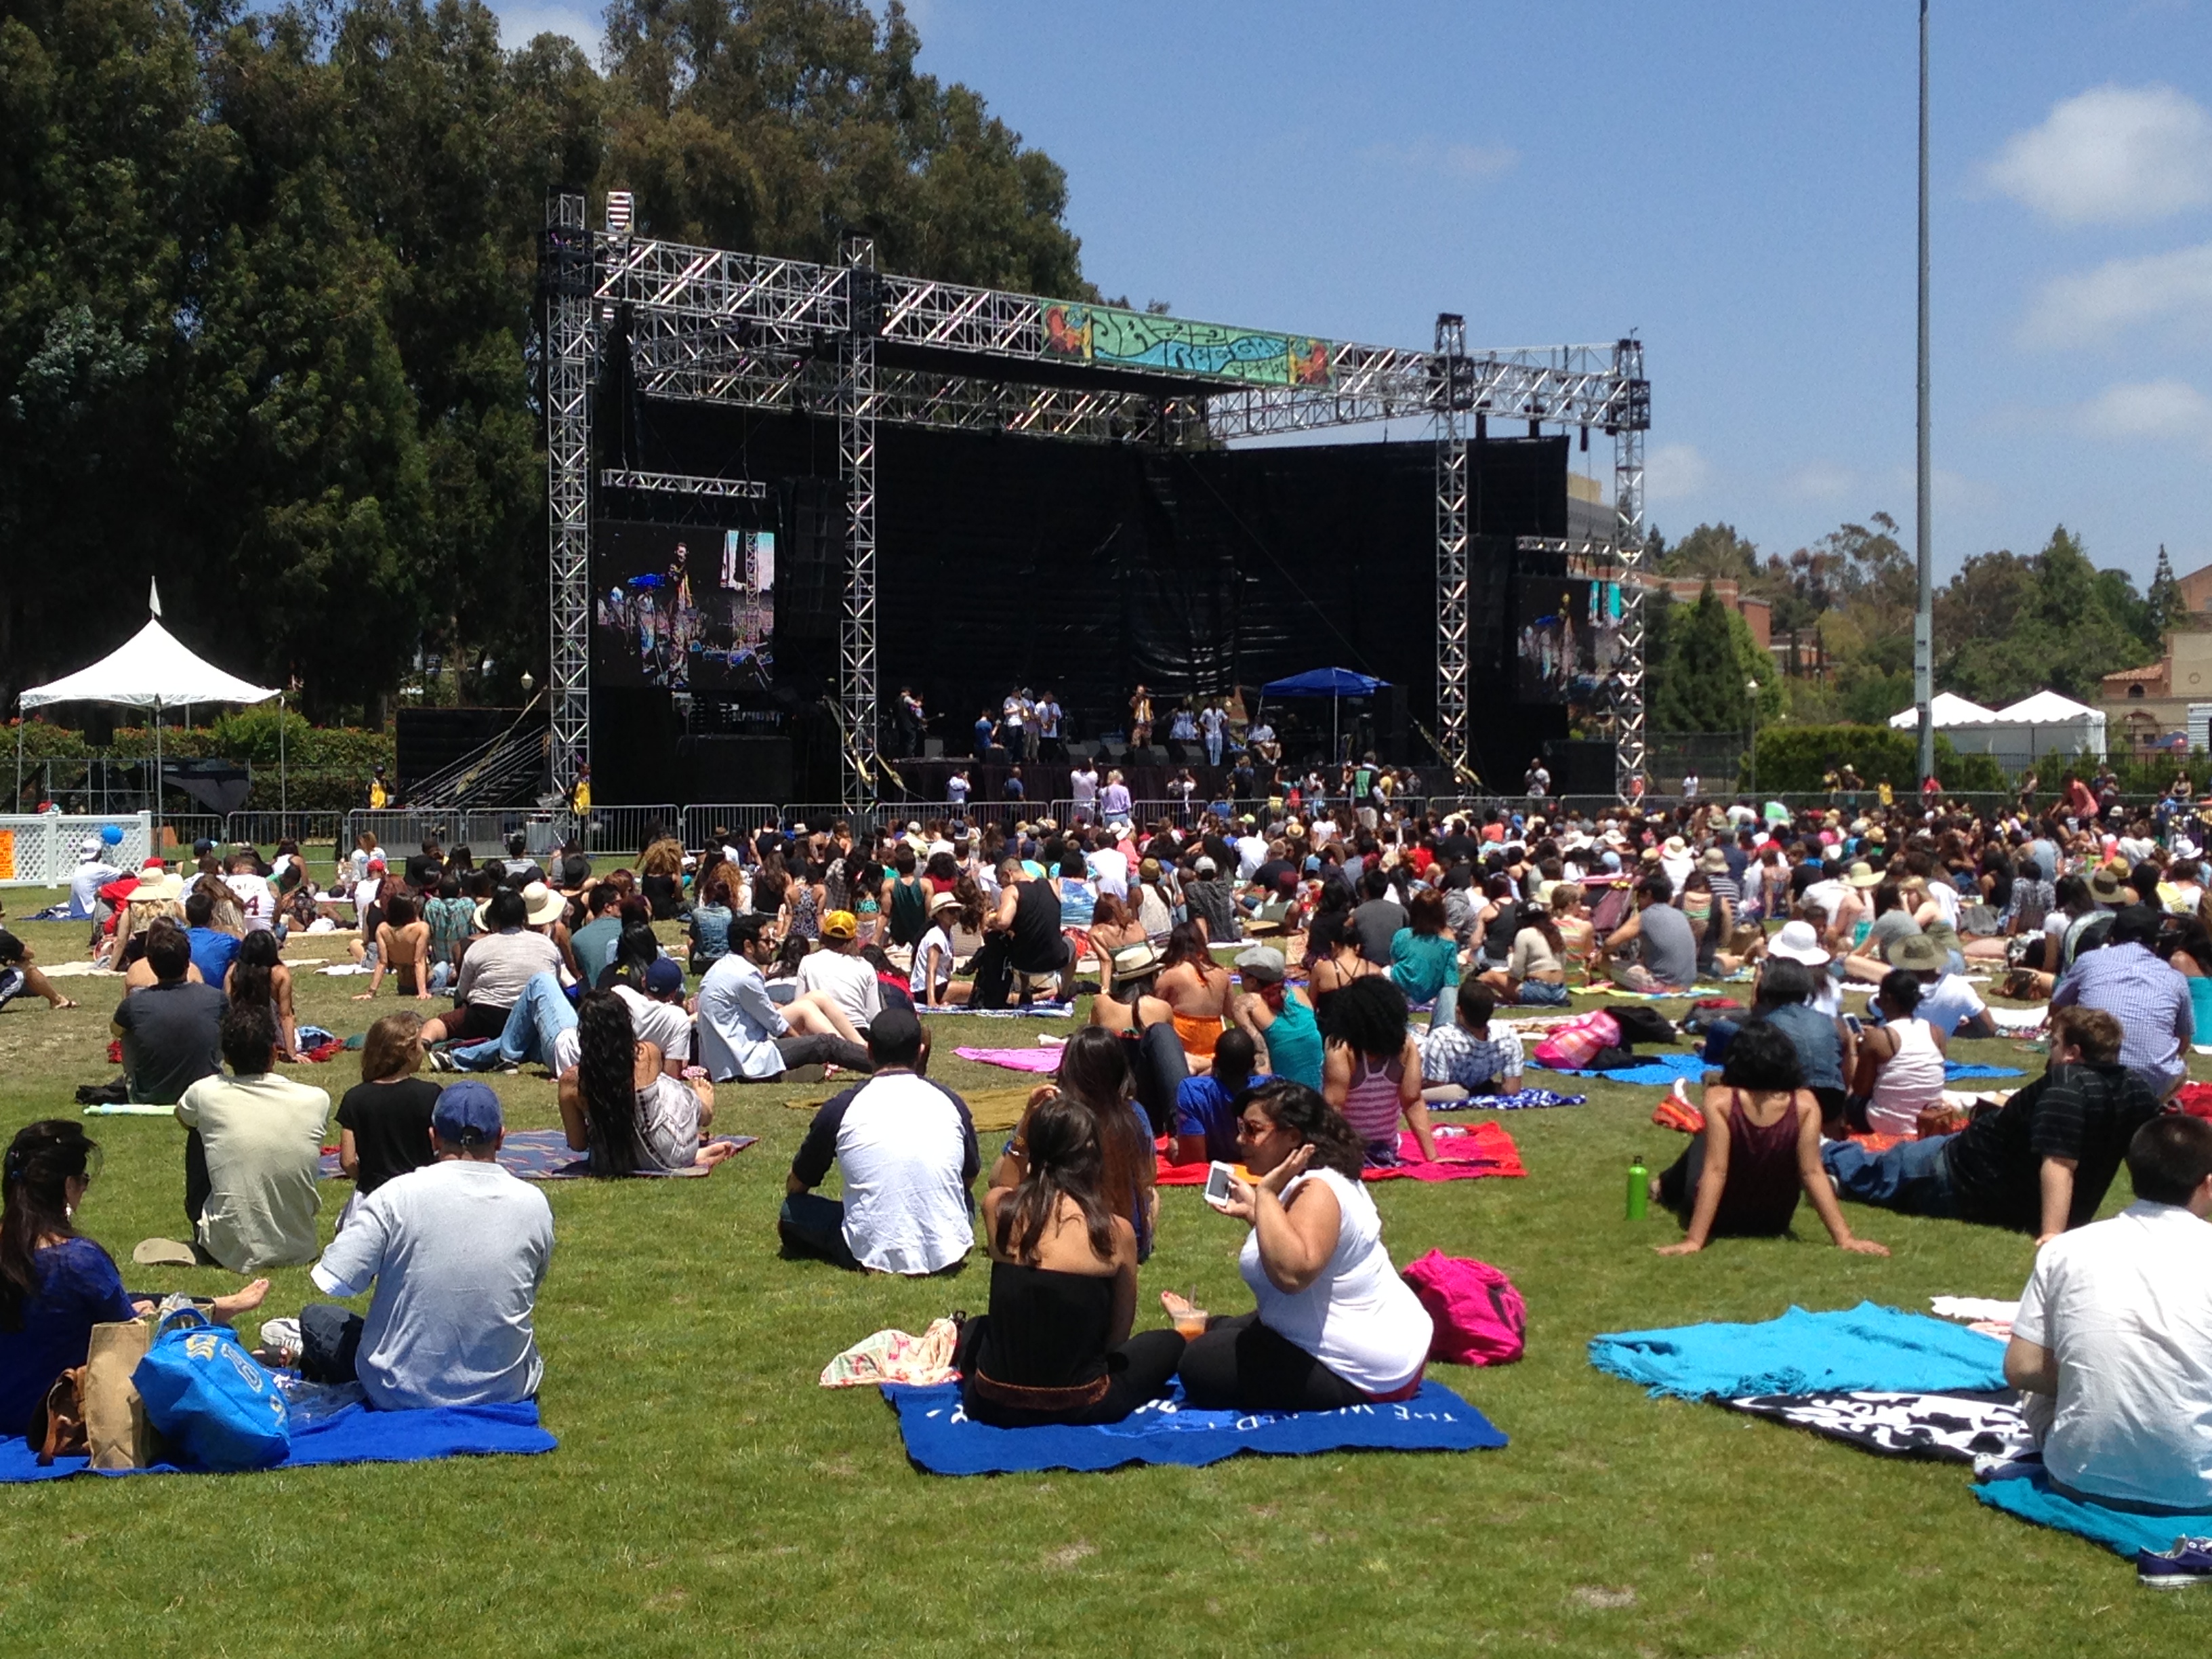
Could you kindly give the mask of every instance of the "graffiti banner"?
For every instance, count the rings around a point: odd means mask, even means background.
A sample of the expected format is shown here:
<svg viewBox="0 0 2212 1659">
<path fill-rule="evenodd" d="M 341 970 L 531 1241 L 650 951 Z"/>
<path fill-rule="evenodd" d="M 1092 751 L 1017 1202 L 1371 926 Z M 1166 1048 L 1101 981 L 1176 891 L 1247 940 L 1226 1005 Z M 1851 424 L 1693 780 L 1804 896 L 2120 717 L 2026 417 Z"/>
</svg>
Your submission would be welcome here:
<svg viewBox="0 0 2212 1659">
<path fill-rule="evenodd" d="M 1249 384 L 1285 386 L 1327 386 L 1331 380 L 1330 344 L 1325 341 L 1099 307 L 1052 302 L 1045 309 L 1047 353 L 1109 365 L 1157 368 L 1212 375 Z"/>
</svg>

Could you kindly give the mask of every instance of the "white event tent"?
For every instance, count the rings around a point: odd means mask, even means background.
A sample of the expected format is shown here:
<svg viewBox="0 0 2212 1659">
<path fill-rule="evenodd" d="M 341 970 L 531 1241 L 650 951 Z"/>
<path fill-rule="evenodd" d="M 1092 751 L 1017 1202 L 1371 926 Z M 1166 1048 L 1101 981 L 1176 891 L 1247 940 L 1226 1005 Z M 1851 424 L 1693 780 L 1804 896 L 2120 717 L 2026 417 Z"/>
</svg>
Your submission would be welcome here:
<svg viewBox="0 0 2212 1659">
<path fill-rule="evenodd" d="M 173 637 L 161 623 L 158 592 L 149 599 L 154 615 L 137 635 L 99 662 L 46 684 L 25 690 L 18 697 L 21 711 L 68 702 L 96 702 L 152 710 L 155 738 L 154 806 L 157 846 L 161 809 L 161 712 L 165 708 L 195 704 L 256 703 L 281 696 L 279 690 L 253 685 L 205 662 Z M 24 735 L 18 721 L 17 788 L 20 794 Z"/>
<path fill-rule="evenodd" d="M 1936 728 L 1944 731 L 1956 753 L 1990 754 L 2015 770 L 2051 754 L 2068 757 L 2082 751 L 2100 759 L 2106 754 L 2106 721 L 2105 713 L 2046 689 L 2000 709 L 1990 710 L 1949 693 L 1938 693 L 1931 701 L 1931 720 Z M 1917 709 L 1908 708 L 1890 718 L 1889 725 L 1902 729 L 1917 726 Z"/>
</svg>

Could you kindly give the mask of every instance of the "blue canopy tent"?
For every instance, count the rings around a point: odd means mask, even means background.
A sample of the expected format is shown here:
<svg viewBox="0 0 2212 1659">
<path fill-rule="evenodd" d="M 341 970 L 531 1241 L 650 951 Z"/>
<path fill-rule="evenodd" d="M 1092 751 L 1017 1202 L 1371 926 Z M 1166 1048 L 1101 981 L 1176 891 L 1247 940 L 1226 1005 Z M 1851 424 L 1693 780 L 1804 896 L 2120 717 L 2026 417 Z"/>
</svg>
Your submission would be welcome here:
<svg viewBox="0 0 2212 1659">
<path fill-rule="evenodd" d="M 1329 697 L 1332 701 L 1332 762 L 1340 759 L 1339 731 L 1340 702 L 1345 696 L 1366 697 L 1389 687 L 1389 682 L 1339 666 L 1312 670 L 1262 685 L 1261 698 Z"/>
</svg>

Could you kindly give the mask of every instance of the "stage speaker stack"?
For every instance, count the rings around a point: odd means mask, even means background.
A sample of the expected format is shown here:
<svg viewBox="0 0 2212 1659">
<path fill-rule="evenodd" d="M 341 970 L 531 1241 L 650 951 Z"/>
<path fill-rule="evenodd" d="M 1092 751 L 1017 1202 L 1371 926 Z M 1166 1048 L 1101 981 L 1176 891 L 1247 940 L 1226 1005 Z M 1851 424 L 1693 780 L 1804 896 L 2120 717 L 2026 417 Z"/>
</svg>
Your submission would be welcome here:
<svg viewBox="0 0 2212 1659">
<path fill-rule="evenodd" d="M 686 787 L 682 800 L 700 803 L 781 803 L 793 798 L 793 744 L 788 738 L 694 734 L 678 738 L 678 771 Z"/>
</svg>

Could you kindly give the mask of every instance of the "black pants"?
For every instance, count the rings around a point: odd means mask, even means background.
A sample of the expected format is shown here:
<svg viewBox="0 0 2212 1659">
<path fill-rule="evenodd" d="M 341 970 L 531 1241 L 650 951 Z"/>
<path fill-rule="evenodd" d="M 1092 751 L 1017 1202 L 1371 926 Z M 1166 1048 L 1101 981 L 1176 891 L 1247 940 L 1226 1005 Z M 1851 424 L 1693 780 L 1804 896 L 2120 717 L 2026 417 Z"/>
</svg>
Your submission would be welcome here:
<svg viewBox="0 0 2212 1659">
<path fill-rule="evenodd" d="M 1180 1371 L 1188 1402 L 1194 1407 L 1250 1411 L 1328 1410 L 1370 1401 L 1370 1396 L 1325 1366 L 1322 1362 L 1260 1322 L 1256 1313 L 1212 1321 L 1206 1333 L 1185 1346 Z"/>
<path fill-rule="evenodd" d="M 211 1192 L 211 1177 L 209 1170 L 204 1139 L 200 1132 L 196 1128 L 188 1130 L 185 1155 L 185 1207 L 188 1220 L 196 1229 Z"/>
<path fill-rule="evenodd" d="M 787 1195 L 779 1213 L 779 1237 L 787 1253 L 794 1256 L 823 1259 L 847 1270 L 858 1270 L 861 1265 L 854 1255 L 842 1233 L 844 1214 L 842 1203 L 811 1192 Z"/>
<path fill-rule="evenodd" d="M 1103 1397 L 1086 1406 L 1062 1410 L 1036 1411 L 1008 1407 L 976 1395 L 973 1382 L 976 1358 L 990 1318 L 988 1315 L 970 1318 L 964 1326 L 954 1363 L 963 1374 L 963 1401 L 964 1413 L 973 1419 L 993 1426 L 1013 1428 L 1048 1425 L 1083 1425 L 1115 1423 L 1123 1420 L 1139 1406 L 1164 1395 L 1186 1352 L 1184 1339 L 1172 1330 L 1153 1330 L 1133 1334 L 1125 1344 L 1106 1354 L 1109 1383 Z"/>
<path fill-rule="evenodd" d="M 815 1064 L 835 1065 L 848 1070 L 866 1073 L 873 1069 L 866 1048 L 848 1042 L 830 1033 L 787 1036 L 775 1041 L 787 1070 Z M 779 1079 L 762 1079 L 773 1082 Z"/>
<path fill-rule="evenodd" d="M 1686 1150 L 1659 1176 L 1659 1200 L 1662 1206 L 1686 1221 L 1694 1203 L 1705 1159 L 1705 1138 L 1700 1134 L 1692 1137 Z"/>
<path fill-rule="evenodd" d="M 300 1368 L 304 1381 L 323 1383 L 341 1383 L 357 1381 L 357 1351 L 364 1328 L 363 1317 L 337 1304 L 323 1303 L 303 1306 L 299 1317 L 301 1341 Z"/>
<path fill-rule="evenodd" d="M 1190 1076 L 1187 1054 L 1172 1024 L 1158 1023 L 1149 1026 L 1136 1038 L 1132 1060 L 1134 1097 L 1149 1119 L 1154 1136 L 1173 1133 L 1176 1119 L 1176 1101 L 1180 1085 Z"/>
</svg>

